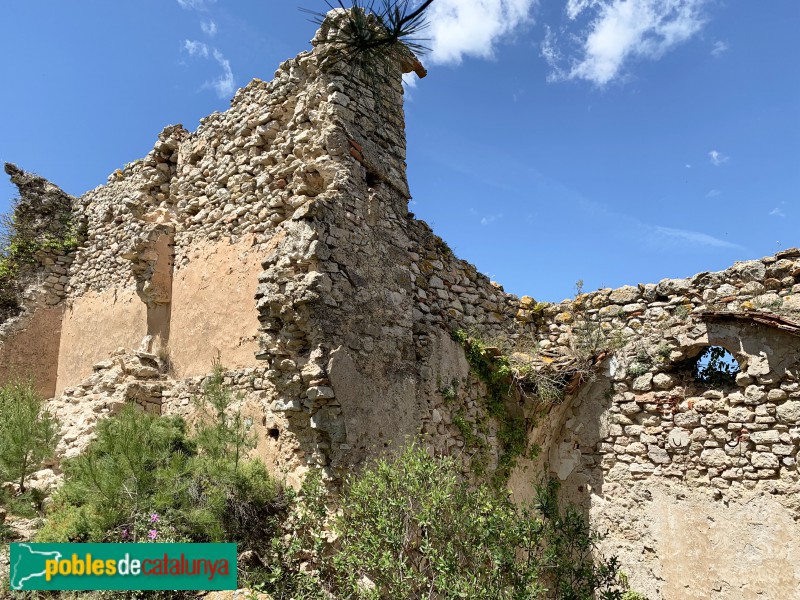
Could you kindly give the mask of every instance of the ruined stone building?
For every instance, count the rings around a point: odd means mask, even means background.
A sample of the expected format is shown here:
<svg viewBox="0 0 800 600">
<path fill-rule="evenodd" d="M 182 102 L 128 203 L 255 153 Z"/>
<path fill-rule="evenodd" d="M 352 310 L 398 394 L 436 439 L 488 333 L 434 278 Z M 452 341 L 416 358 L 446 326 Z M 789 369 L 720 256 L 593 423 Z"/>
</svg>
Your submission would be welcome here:
<svg viewBox="0 0 800 600">
<path fill-rule="evenodd" d="M 619 556 L 633 586 L 655 599 L 800 599 L 800 261 L 798 249 L 687 279 L 595 291 L 556 305 L 512 296 L 451 252 L 445 243 L 409 212 L 401 73 L 422 67 L 410 57 L 375 82 L 344 63 L 332 42 L 338 31 L 328 23 L 315 37 L 312 50 L 282 64 L 271 82 L 255 80 L 237 92 L 227 112 L 210 114 L 193 133 L 178 125 L 164 128 L 150 154 L 111 174 L 107 183 L 75 199 L 38 176 L 5 166 L 21 194 L 18 215 L 41 237 L 75 242 L 40 246 L 33 266 L 20 276 L 18 301 L 0 326 L 0 378 L 31 374 L 63 425 L 59 457 L 72 456 L 86 446 L 96 422 L 131 401 L 154 413 L 187 415 L 217 355 L 259 436 L 258 453 L 294 486 L 310 468 L 319 467 L 333 483 L 368 459 L 420 435 L 436 453 L 462 456 L 469 477 L 503 476 L 517 499 L 529 497 L 531 485 L 545 470 L 561 479 L 563 495 L 583 507 L 595 528 L 606 535 L 602 549 Z M 734 381 L 700 377 L 687 365 L 708 347 L 723 347 L 735 357 Z M 501 400 L 475 361 L 509 367 L 510 395 Z M 58 477 L 58 463 L 38 475 L 41 482 Z"/>
</svg>

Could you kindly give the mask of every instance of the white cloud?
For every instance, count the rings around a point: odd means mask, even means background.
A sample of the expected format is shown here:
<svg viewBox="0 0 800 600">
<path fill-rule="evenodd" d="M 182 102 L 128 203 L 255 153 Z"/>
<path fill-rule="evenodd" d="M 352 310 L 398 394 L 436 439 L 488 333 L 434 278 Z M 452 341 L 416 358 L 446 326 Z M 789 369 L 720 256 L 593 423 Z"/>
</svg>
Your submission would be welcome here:
<svg viewBox="0 0 800 600">
<path fill-rule="evenodd" d="M 567 75 L 561 66 L 564 61 L 558 46 L 558 38 L 549 25 L 544 25 L 545 36 L 540 46 L 540 51 L 541 55 L 552 69 L 551 73 L 547 76 L 548 81 L 556 81 L 566 79 Z"/>
<path fill-rule="evenodd" d="M 200 11 L 207 10 L 209 4 L 214 4 L 217 0 L 177 0 L 178 4 L 183 8 L 187 10 L 196 10 Z"/>
<path fill-rule="evenodd" d="M 711 55 L 715 57 L 719 57 L 723 54 L 729 49 L 729 45 L 725 42 L 720 40 L 716 42 L 713 46 L 711 51 Z"/>
<path fill-rule="evenodd" d="M 712 198 L 717 197 L 721 195 L 721 191 L 717 189 L 712 189 L 706 194 L 706 198 Z"/>
<path fill-rule="evenodd" d="M 407 102 L 412 102 L 414 98 L 413 94 L 414 90 L 417 86 L 417 76 L 413 73 L 407 73 L 402 76 L 402 82 L 404 94 L 404 97 Z"/>
<path fill-rule="evenodd" d="M 731 158 L 727 156 L 716 150 L 709 151 L 709 156 L 711 161 L 714 166 L 719 166 L 727 162 Z"/>
<path fill-rule="evenodd" d="M 201 23 L 201 31 L 209 37 L 213 38 L 216 34 L 218 30 L 216 24 L 213 20 L 209 20 Z"/>
<path fill-rule="evenodd" d="M 692 167 L 692 165 L 688 163 L 684 165 L 686 169 L 691 169 Z"/>
<path fill-rule="evenodd" d="M 235 81 L 229 61 L 218 50 L 214 49 L 213 52 L 214 58 L 223 69 L 223 74 L 209 84 L 216 90 L 219 97 L 224 98 L 230 96 L 236 89 Z"/>
<path fill-rule="evenodd" d="M 199 41 L 185 40 L 183 48 L 190 56 L 199 57 L 206 59 L 213 58 L 219 65 L 222 69 L 222 73 L 218 77 L 203 84 L 203 88 L 209 88 L 214 89 L 220 98 L 225 98 L 230 96 L 236 89 L 234 76 L 229 62 L 219 50 Z"/>
<path fill-rule="evenodd" d="M 480 220 L 481 225 L 485 226 L 493 223 L 503 217 L 503 213 L 498 213 L 500 214 L 490 215 L 485 216 Z"/>
<path fill-rule="evenodd" d="M 720 248 L 742 248 L 737 244 L 728 242 L 704 233 L 689 230 L 670 228 L 657 226 L 652 229 L 657 235 L 670 240 L 683 243 L 687 242 L 695 245 Z"/>
<path fill-rule="evenodd" d="M 568 0 L 566 8 L 567 15 L 571 20 L 575 20 L 583 11 L 600 3 L 600 0 Z"/>
<path fill-rule="evenodd" d="M 430 38 L 429 44 L 431 48 L 429 59 L 433 64 L 459 64 L 465 56 L 489 58 L 493 55 L 496 44 L 505 36 L 512 34 L 520 27 L 532 21 L 531 12 L 539 0 L 438 0 L 431 5 L 428 14 L 430 28 L 425 32 L 425 36 Z"/>
<path fill-rule="evenodd" d="M 769 216 L 774 216 L 782 218 L 784 218 L 786 215 L 780 207 L 775 207 L 769 214 Z"/>
<path fill-rule="evenodd" d="M 549 30 L 542 45 L 542 54 L 553 70 L 550 79 L 583 79 L 600 86 L 608 84 L 621 76 L 624 67 L 630 60 L 641 59 L 657 60 L 671 49 L 695 35 L 702 27 L 705 21 L 701 13 L 701 9 L 706 0 L 568 0 L 566 7 L 567 16 L 572 20 L 584 13 L 591 12 L 595 16 L 584 31 L 577 33 L 569 32 L 562 36 L 578 48 L 570 48 L 570 58 L 562 59 L 561 41 Z"/>
<path fill-rule="evenodd" d="M 201 42 L 189 40 L 184 40 L 184 49 L 188 52 L 190 56 L 197 56 L 205 58 L 208 58 L 209 54 L 209 47 L 205 44 Z"/>
</svg>

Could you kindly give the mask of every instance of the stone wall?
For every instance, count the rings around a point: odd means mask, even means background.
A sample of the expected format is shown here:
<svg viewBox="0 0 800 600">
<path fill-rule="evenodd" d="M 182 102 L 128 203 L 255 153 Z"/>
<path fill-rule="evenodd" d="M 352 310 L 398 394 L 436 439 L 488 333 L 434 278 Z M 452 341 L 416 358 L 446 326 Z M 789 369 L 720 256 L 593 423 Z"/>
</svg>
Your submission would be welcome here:
<svg viewBox="0 0 800 600">
<path fill-rule="evenodd" d="M 634 586 L 648 592 L 650 598 L 791 598 L 800 588 L 797 538 L 800 534 L 800 477 L 797 466 L 800 430 L 800 251 L 790 249 L 773 257 L 740 263 L 721 273 L 704 273 L 687 280 L 664 280 L 659 284 L 600 291 L 546 309 L 550 342 L 565 348 L 584 332 L 575 328 L 584 318 L 596 325 L 614 350 L 602 373 L 550 413 L 539 427 L 548 433 L 544 460 L 563 482 L 564 496 L 583 505 L 595 528 L 608 533 L 603 548 L 620 556 Z M 731 385 L 696 380 L 686 362 L 708 346 L 724 347 L 734 355 L 741 370 Z"/>
<path fill-rule="evenodd" d="M 42 258 L 38 278 L 29 285 L 23 314 L 0 325 L 0 378 L 9 363 L 24 362 L 37 377 L 62 423 L 61 458 L 82 451 L 99 421 L 130 401 L 154 412 L 195 418 L 195 401 L 216 358 L 227 368 L 226 379 L 258 436 L 257 454 L 297 487 L 309 468 L 321 468 L 333 487 L 370 458 L 398 449 L 408 438 L 422 436 L 432 452 L 461 457 L 469 477 L 496 477 L 507 454 L 507 420 L 523 423 L 529 449 L 506 480 L 516 499 L 530 498 L 532 482 L 548 472 L 561 479 L 563 496 L 581 505 L 597 529 L 609 532 L 603 549 L 620 554 L 633 584 L 656 598 L 791 598 L 800 581 L 794 545 L 800 539 L 797 456 L 800 440 L 800 326 L 800 252 L 794 250 L 688 279 L 593 292 L 556 305 L 510 295 L 448 249 L 429 227 L 408 212 L 401 74 L 422 68 L 410 54 L 371 77 L 348 64 L 337 42 L 340 13 L 335 13 L 312 41 L 312 50 L 282 64 L 269 84 L 257 79 L 236 93 L 229 110 L 205 118 L 194 133 L 178 125 L 165 128 L 149 155 L 113 173 L 107 184 L 67 203 L 85 232 L 76 251 Z M 512 365 L 519 375 L 500 412 L 490 410 L 492 391 L 451 335 L 459 330 L 483 342 L 487 354 Z M 708 345 L 726 347 L 743 367 L 733 386 L 709 386 L 693 379 L 686 362 Z M 58 461 L 37 478 L 41 483 L 58 480 Z M 24 186 L 29 176 L 15 170 L 12 176 Z M 24 355 L 25 348 L 43 348 L 41 355 Z M 37 178 L 36 189 L 57 189 Z"/>
<path fill-rule="evenodd" d="M 10 242 L 27 246 L 23 260 L 17 261 L 14 273 L 0 275 L 0 340 L 3 344 L 3 350 L 0 354 L 0 380 L 16 377 L 34 377 L 38 391 L 48 398 L 55 393 L 59 343 L 63 310 L 62 304 L 68 282 L 68 273 L 73 257 L 64 246 L 65 239 L 79 234 L 80 222 L 73 215 L 75 199 L 41 177 L 24 172 L 13 164 L 5 164 L 5 170 L 20 192 L 12 216 L 14 223 L 16 238 Z"/>
</svg>

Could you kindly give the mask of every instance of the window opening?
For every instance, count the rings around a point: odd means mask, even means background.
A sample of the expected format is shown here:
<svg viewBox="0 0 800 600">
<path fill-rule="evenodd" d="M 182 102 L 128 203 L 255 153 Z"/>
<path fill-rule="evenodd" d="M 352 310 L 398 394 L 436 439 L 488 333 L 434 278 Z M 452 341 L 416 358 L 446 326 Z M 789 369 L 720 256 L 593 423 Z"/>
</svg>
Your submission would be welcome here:
<svg viewBox="0 0 800 600">
<path fill-rule="evenodd" d="M 701 351 L 693 361 L 692 366 L 692 374 L 696 382 L 711 386 L 718 385 L 726 386 L 735 384 L 736 376 L 741 370 L 740 366 L 734 355 L 721 346 L 708 346 Z"/>
</svg>

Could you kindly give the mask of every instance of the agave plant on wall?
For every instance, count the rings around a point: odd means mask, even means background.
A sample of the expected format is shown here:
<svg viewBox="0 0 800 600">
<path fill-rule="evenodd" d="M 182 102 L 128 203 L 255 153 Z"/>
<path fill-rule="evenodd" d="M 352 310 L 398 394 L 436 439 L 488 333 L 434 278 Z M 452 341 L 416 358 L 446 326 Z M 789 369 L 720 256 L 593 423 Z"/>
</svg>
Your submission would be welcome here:
<svg viewBox="0 0 800 600">
<path fill-rule="evenodd" d="M 376 74 L 376 68 L 406 59 L 408 50 L 416 54 L 424 54 L 428 49 L 420 35 L 427 27 L 426 12 L 435 0 L 426 0 L 418 5 L 410 0 L 351 0 L 349 7 L 341 0 L 336 3 L 325 1 L 331 10 L 338 8 L 347 10 L 347 22 L 337 41 L 348 60 L 355 67 L 362 68 L 367 75 Z M 312 20 L 321 26 L 327 17 L 327 13 L 305 10 L 313 16 Z"/>
</svg>

